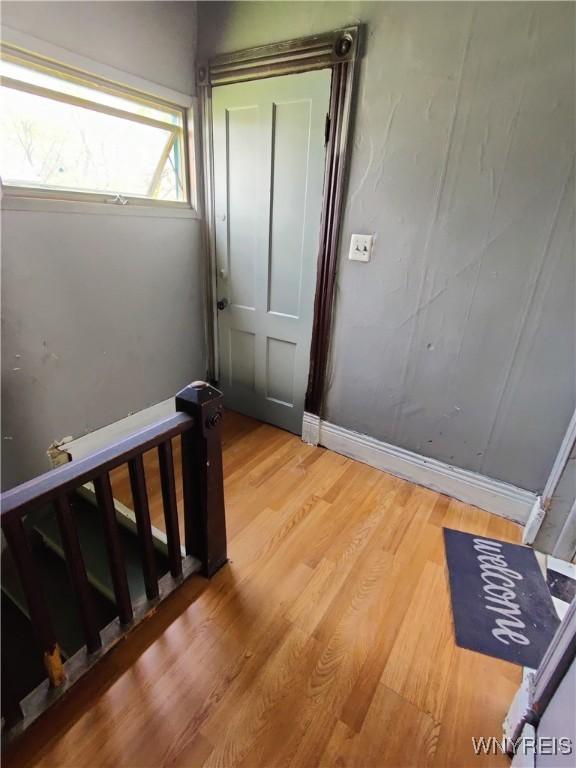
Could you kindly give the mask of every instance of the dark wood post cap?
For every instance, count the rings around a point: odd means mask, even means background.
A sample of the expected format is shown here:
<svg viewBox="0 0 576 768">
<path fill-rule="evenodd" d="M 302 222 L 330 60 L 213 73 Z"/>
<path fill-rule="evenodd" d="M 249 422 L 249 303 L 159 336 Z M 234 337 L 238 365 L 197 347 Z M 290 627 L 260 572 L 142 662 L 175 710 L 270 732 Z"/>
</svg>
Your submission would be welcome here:
<svg viewBox="0 0 576 768">
<path fill-rule="evenodd" d="M 175 403 L 177 411 L 187 413 L 200 419 L 204 431 L 212 429 L 218 426 L 222 419 L 223 415 L 223 396 L 221 392 L 206 382 L 200 381 L 196 381 L 186 387 L 177 393 Z"/>
<path fill-rule="evenodd" d="M 190 405 L 201 405 L 217 399 L 222 398 L 222 393 L 218 390 L 206 382 L 202 381 L 195 381 L 180 391 L 176 395 L 176 410 L 187 412 Z"/>
</svg>

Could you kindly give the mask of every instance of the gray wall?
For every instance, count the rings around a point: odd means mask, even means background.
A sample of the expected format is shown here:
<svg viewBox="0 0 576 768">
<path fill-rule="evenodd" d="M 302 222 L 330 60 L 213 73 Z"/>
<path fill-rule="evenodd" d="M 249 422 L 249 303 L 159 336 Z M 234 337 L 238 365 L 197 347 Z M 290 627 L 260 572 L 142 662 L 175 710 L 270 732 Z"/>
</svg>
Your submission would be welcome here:
<svg viewBox="0 0 576 768">
<path fill-rule="evenodd" d="M 2 468 L 5 488 L 48 469 L 45 450 L 55 438 L 86 433 L 170 396 L 189 381 L 205 376 L 200 222 L 191 219 L 4 210 L 2 216 L 3 325 Z M 195 9 L 193 3 L 93 3 L 4 3 L 2 23 L 175 89 L 192 92 L 195 55 Z"/>
<path fill-rule="evenodd" d="M 57 2 L 50 0 L 39 2 L 3 1 L 0 8 L 2 24 L 123 71 L 189 94 L 194 94 L 195 85 L 196 3 L 158 0 L 150 2 L 112 1 L 85 1 Z"/>
<path fill-rule="evenodd" d="M 328 30 L 347 23 L 366 22 L 368 35 L 360 75 L 353 153 L 340 259 L 332 367 L 324 417 L 330 421 L 417 452 L 533 490 L 542 490 L 573 410 L 575 399 L 574 121 L 574 5 L 565 3 L 367 3 L 345 2 L 287 3 L 203 3 L 199 3 L 200 54 L 212 54 Z M 351 232 L 376 233 L 374 260 L 368 265 L 346 261 Z"/>
</svg>

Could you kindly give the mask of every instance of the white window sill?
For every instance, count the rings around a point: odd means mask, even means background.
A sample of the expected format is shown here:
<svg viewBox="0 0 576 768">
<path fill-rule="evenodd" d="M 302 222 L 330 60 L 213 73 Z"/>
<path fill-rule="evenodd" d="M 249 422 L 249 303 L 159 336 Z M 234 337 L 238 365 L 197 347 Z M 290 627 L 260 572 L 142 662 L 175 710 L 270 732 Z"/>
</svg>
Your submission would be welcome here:
<svg viewBox="0 0 576 768">
<path fill-rule="evenodd" d="M 201 219 L 200 213 L 192 208 L 160 205 L 121 205 L 110 203 L 66 200 L 32 197 L 25 197 L 18 195 L 12 196 L 3 194 L 1 204 L 2 210 L 13 211 L 48 212 L 69 214 L 114 215 L 145 217 L 172 218 Z"/>
</svg>

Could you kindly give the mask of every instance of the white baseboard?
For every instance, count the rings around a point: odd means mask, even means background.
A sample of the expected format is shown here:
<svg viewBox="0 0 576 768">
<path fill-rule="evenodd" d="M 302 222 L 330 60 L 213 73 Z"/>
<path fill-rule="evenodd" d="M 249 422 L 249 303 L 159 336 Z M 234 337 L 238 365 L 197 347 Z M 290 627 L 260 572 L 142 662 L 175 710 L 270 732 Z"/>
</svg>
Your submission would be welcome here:
<svg viewBox="0 0 576 768">
<path fill-rule="evenodd" d="M 171 398 L 134 413 L 124 418 L 85 435 L 75 438 L 70 437 L 57 441 L 50 446 L 48 452 L 52 465 L 56 466 L 64 461 L 81 458 L 99 450 L 144 428 L 174 413 L 175 409 L 175 398 Z M 60 458 L 58 454 L 65 454 L 64 459 Z"/>
<path fill-rule="evenodd" d="M 304 411 L 302 430 L 302 440 L 308 444 L 315 446 L 319 444 L 320 432 L 320 420 L 319 416 L 305 412 Z"/>
<path fill-rule="evenodd" d="M 81 458 L 108 446 L 113 442 L 120 440 L 159 420 L 174 413 L 175 407 L 175 398 L 171 398 L 134 413 L 118 421 L 75 439 L 69 437 L 56 441 L 49 447 L 47 452 L 53 468 L 72 460 Z M 114 505 L 117 515 L 130 530 L 136 531 L 135 513 L 115 498 Z M 167 554 L 167 540 L 165 532 L 151 525 L 153 537 L 162 550 Z M 92 501 L 94 500 L 94 484 L 90 482 L 79 488 L 79 492 Z M 104 586 L 98 585 L 100 589 L 105 590 Z M 181 554 L 185 555 L 184 547 Z"/>
<path fill-rule="evenodd" d="M 527 545 L 532 545 L 534 542 L 545 517 L 545 511 L 542 507 L 542 498 L 537 496 L 528 516 L 522 538 L 522 542 Z"/>
<path fill-rule="evenodd" d="M 303 423 L 303 439 L 312 444 L 317 444 L 377 468 L 522 524 L 526 523 L 537 499 L 536 494 L 500 481 L 432 459 L 318 419 L 314 414 L 305 413 Z"/>
</svg>

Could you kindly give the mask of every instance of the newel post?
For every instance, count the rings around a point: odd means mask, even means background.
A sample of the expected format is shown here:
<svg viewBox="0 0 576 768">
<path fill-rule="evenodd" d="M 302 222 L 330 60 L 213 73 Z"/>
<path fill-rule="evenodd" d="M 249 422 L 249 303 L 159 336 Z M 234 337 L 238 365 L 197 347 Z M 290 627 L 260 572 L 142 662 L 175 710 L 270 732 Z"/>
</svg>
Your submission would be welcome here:
<svg viewBox="0 0 576 768">
<path fill-rule="evenodd" d="M 185 545 L 187 554 L 198 558 L 202 563 L 203 575 L 210 577 L 227 562 L 227 550 L 223 482 L 221 434 L 223 417 L 223 396 L 219 391 L 205 382 L 197 380 L 176 395 L 176 410 L 187 413 L 195 419 L 195 427 L 182 434 L 182 469 L 185 525 Z"/>
</svg>

